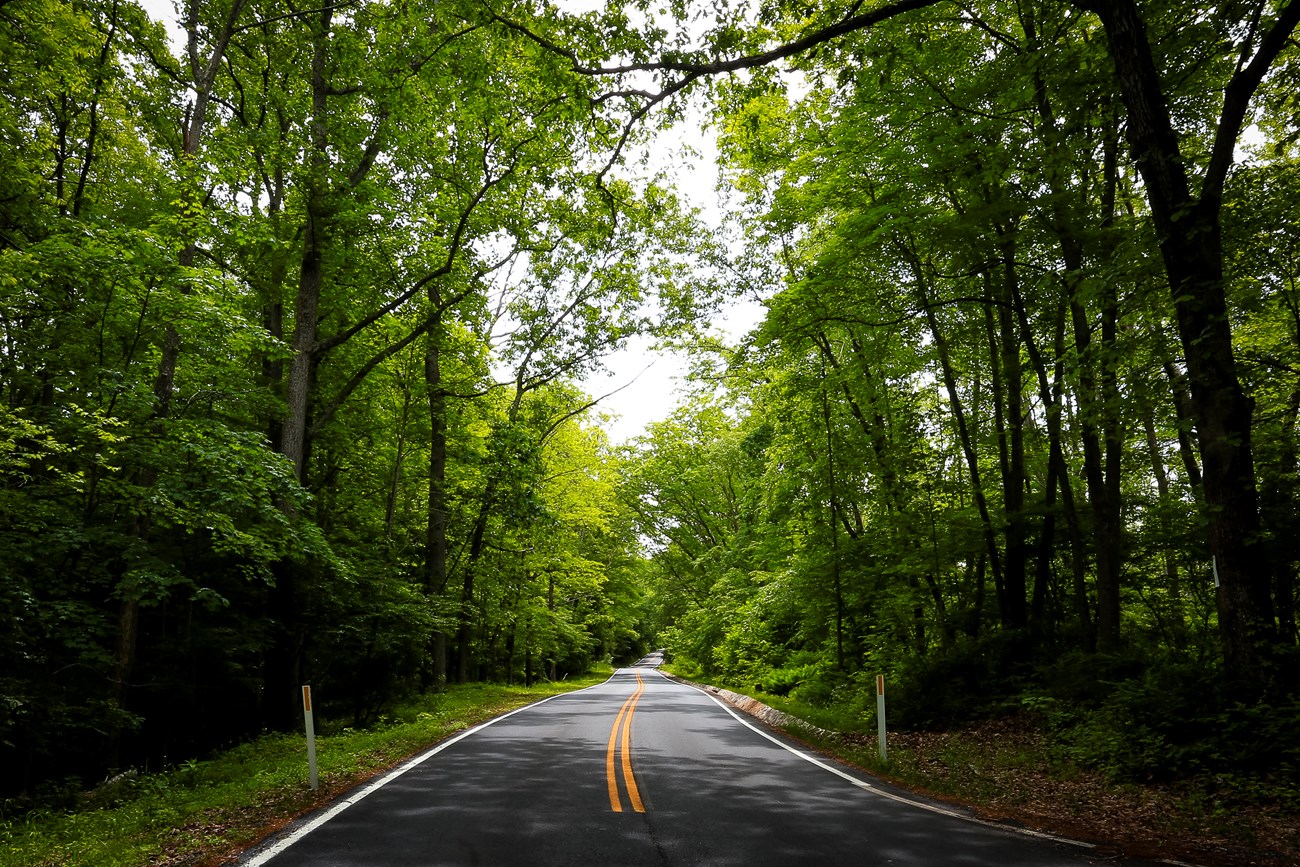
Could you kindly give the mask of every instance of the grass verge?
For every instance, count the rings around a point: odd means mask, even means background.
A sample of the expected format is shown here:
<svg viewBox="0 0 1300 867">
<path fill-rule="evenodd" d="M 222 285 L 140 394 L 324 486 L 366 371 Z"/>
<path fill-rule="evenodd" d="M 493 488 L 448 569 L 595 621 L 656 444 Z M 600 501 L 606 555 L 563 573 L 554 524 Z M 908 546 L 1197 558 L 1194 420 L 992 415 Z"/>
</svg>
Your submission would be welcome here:
<svg viewBox="0 0 1300 867">
<path fill-rule="evenodd" d="M 36 810 L 0 823 L 0 864 L 4 867 L 46 867 L 50 865 L 94 865 L 98 867 L 135 867 L 139 865 L 215 865 L 299 816 L 453 734 L 543 698 L 602 682 L 610 675 L 608 670 L 559 683 L 539 684 L 529 688 L 487 684 L 457 686 L 398 708 L 384 723 L 365 730 L 343 729 L 317 736 L 320 789 L 309 790 L 303 734 L 269 734 L 205 761 L 189 762 L 164 773 L 139 776 L 83 796 L 81 806 L 74 811 Z"/>
</svg>

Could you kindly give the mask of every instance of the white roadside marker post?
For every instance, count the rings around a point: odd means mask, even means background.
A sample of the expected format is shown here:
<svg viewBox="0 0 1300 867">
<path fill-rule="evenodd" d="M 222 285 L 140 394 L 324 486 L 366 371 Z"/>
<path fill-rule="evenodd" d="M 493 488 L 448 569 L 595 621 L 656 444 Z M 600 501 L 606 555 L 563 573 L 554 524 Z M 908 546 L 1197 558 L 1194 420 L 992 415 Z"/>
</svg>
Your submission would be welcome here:
<svg viewBox="0 0 1300 867">
<path fill-rule="evenodd" d="M 884 675 L 877 675 L 877 711 L 878 733 L 878 746 L 879 756 L 882 763 L 887 761 L 885 699 L 884 686 Z"/>
<path fill-rule="evenodd" d="M 313 714 L 311 698 L 311 686 L 303 685 L 302 690 L 309 770 L 310 788 L 314 791 L 318 789 L 318 772 Z"/>
</svg>

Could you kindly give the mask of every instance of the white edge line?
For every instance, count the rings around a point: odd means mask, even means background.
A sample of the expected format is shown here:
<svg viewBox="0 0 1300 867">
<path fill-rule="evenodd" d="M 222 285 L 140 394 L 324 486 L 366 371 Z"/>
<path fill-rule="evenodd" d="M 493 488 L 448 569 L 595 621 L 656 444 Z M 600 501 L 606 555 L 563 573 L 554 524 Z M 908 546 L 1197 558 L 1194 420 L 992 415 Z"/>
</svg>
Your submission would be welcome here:
<svg viewBox="0 0 1300 867">
<path fill-rule="evenodd" d="M 617 670 L 607 681 L 577 690 L 553 695 L 493 718 L 445 740 L 374 781 L 363 786 L 359 791 L 340 801 L 265 849 L 259 851 L 248 860 L 236 862 L 243 867 L 260 867 L 286 850 L 301 839 L 369 795 L 446 749 L 466 738 L 514 715 L 529 710 L 549 701 L 606 685 L 617 674 Z"/>
<path fill-rule="evenodd" d="M 881 789 L 809 754 L 792 747 L 738 715 L 734 709 L 706 690 L 690 684 L 681 684 L 696 690 L 709 698 L 741 724 L 768 740 L 800 758 L 847 781 L 857 787 L 882 797 L 934 813 L 1000 830 L 1044 839 L 1087 849 L 1095 849 L 1096 845 L 1025 828 L 989 821 L 898 795 Z"/>
</svg>

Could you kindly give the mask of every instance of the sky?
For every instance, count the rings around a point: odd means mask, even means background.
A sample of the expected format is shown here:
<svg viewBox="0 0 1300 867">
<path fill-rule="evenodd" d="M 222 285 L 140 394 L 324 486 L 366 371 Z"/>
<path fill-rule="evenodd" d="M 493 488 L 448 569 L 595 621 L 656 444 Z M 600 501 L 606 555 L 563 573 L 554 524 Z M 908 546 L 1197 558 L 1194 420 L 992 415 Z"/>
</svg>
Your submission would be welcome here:
<svg viewBox="0 0 1300 867">
<path fill-rule="evenodd" d="M 681 352 L 656 350 L 648 338 L 635 338 L 603 361 L 608 371 L 588 376 L 580 383 L 592 397 L 603 396 L 598 409 L 607 418 L 602 423 L 613 444 L 624 443 L 644 432 L 649 423 L 666 418 L 678 401 L 677 394 L 688 366 L 687 357 Z M 716 190 L 718 182 L 717 151 L 712 133 L 705 129 L 703 110 L 694 107 L 676 128 L 659 134 L 649 150 L 651 171 L 657 168 L 671 169 L 671 178 L 683 200 L 699 209 L 706 225 L 717 226 L 723 218 Z M 761 321 L 764 309 L 758 301 L 742 298 L 722 304 L 711 324 L 711 330 L 734 344 Z M 138 0 L 150 15 L 168 26 L 175 50 L 179 52 L 183 37 L 173 0 Z M 569 0 L 574 7 L 590 7 L 594 0 Z"/>
<path fill-rule="evenodd" d="M 619 390 L 601 401 L 602 410 L 616 417 L 603 424 L 613 443 L 622 443 L 642 433 L 649 423 L 666 418 L 678 401 L 676 395 L 688 368 L 687 356 L 681 352 L 655 350 L 649 338 L 635 338 L 605 361 L 610 373 L 587 377 L 582 384 L 591 395 L 598 396 Z M 724 217 L 717 188 L 718 184 L 717 150 L 712 132 L 706 128 L 702 109 L 697 106 L 687 111 L 685 119 L 674 129 L 660 133 L 650 150 L 651 166 L 672 167 L 671 180 L 684 202 L 698 209 L 705 225 L 719 227 Z M 709 330 L 734 345 L 762 320 L 764 306 L 751 298 L 738 298 L 722 303 L 710 324 Z"/>
</svg>

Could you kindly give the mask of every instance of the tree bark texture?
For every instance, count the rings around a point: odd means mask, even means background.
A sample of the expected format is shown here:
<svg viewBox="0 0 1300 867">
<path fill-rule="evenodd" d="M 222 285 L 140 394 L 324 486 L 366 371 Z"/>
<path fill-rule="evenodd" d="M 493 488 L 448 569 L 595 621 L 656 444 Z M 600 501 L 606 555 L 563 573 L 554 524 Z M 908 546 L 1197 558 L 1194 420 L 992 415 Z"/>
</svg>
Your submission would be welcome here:
<svg viewBox="0 0 1300 867">
<path fill-rule="evenodd" d="M 1210 171 L 1199 199 L 1194 198 L 1144 23 L 1134 0 L 1099 0 L 1092 7 L 1101 18 L 1127 112 L 1127 139 L 1136 165 L 1143 178 L 1168 280 L 1191 393 L 1191 408 L 1199 437 L 1212 569 L 1217 578 L 1216 602 L 1226 675 L 1231 686 L 1251 695 L 1266 688 L 1268 659 L 1276 636 L 1268 566 L 1259 541 L 1260 521 L 1252 446 L 1253 401 L 1244 391 L 1237 375 L 1224 281 L 1220 211 L 1222 174 Z M 1218 135 L 1225 135 L 1232 94 L 1230 86 Z M 1285 14 L 1296 13 L 1299 4 L 1291 3 Z"/>
<path fill-rule="evenodd" d="M 446 396 L 442 383 L 441 360 L 441 313 L 435 294 L 431 291 L 430 305 L 434 321 L 427 333 L 424 371 L 430 415 L 430 443 L 427 505 L 428 509 L 424 586 L 426 595 L 433 597 L 440 595 L 447 585 L 447 496 L 446 492 L 447 442 Z M 441 628 L 433 635 L 433 679 L 435 688 L 442 688 L 447 682 L 447 636 Z"/>
</svg>

